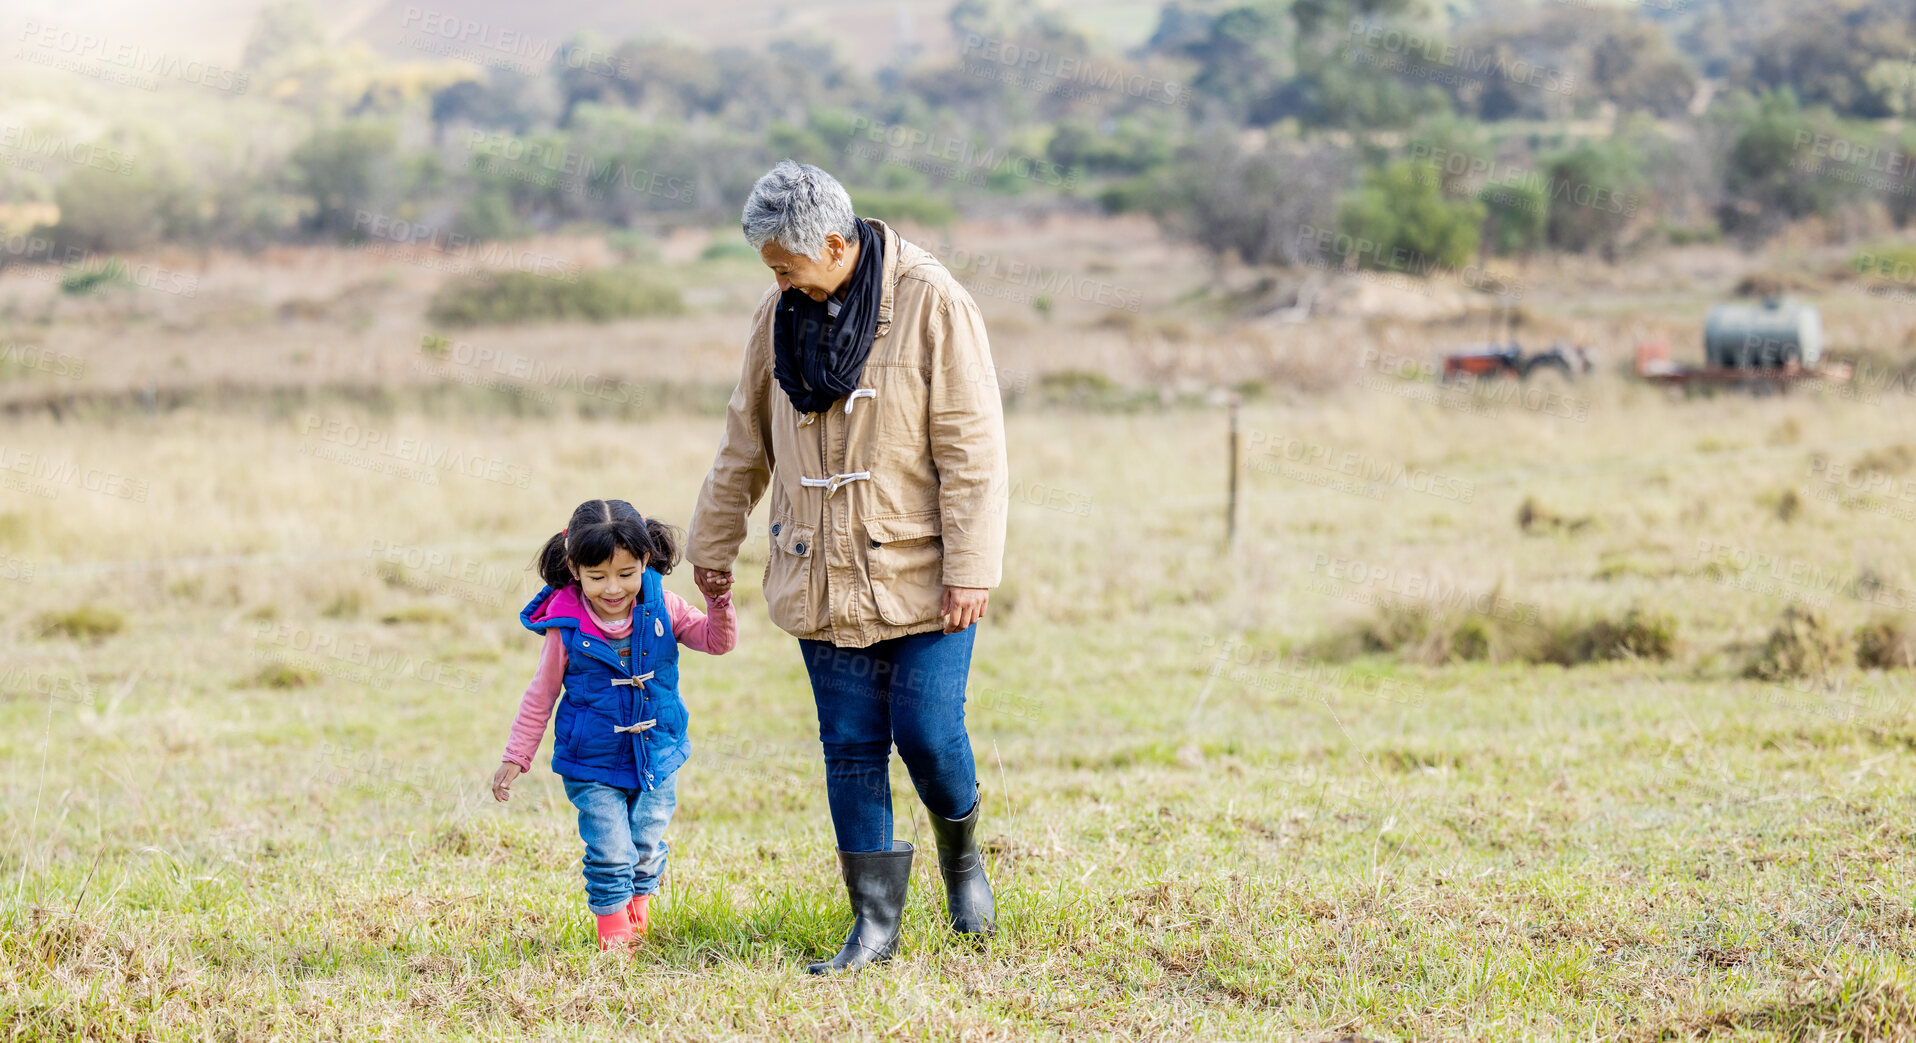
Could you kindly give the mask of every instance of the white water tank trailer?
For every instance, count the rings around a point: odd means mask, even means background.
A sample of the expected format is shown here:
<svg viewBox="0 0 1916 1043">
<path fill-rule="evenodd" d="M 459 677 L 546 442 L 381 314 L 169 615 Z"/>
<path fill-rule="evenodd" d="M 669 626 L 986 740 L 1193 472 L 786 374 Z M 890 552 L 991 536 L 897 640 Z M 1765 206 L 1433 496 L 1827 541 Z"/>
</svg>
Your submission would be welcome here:
<svg viewBox="0 0 1916 1043">
<path fill-rule="evenodd" d="M 1822 357 L 1823 333 L 1819 311 L 1812 305 L 1786 297 L 1766 299 L 1760 303 L 1733 303 L 1714 306 L 1708 313 L 1705 326 L 1705 366 L 1732 369 L 1783 369 L 1795 367 L 1814 369 Z"/>
</svg>

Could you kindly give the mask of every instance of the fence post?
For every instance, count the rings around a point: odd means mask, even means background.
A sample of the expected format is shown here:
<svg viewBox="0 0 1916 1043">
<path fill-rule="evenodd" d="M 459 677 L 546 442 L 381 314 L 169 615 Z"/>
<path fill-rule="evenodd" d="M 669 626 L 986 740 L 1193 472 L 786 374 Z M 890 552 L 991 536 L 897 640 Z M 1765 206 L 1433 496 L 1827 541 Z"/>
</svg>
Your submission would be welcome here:
<svg viewBox="0 0 1916 1043">
<path fill-rule="evenodd" d="M 1240 444 L 1239 419 L 1241 396 L 1234 392 L 1228 399 L 1228 487 L 1226 511 L 1226 539 L 1227 551 L 1234 553 L 1237 545 L 1239 485 L 1240 479 Z"/>
</svg>

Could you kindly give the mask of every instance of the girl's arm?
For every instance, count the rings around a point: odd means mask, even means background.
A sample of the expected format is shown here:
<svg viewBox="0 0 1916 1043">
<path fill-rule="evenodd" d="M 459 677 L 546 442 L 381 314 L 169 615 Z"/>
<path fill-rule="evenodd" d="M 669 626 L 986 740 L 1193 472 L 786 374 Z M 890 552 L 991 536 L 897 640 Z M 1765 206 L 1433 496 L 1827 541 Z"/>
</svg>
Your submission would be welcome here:
<svg viewBox="0 0 1916 1043">
<path fill-rule="evenodd" d="M 538 666 L 512 725 L 503 760 L 517 765 L 522 771 L 529 770 L 532 757 L 537 753 L 561 690 L 567 663 L 567 658 L 562 630 L 555 628 L 546 631 Z"/>
<path fill-rule="evenodd" d="M 671 615 L 673 632 L 679 643 L 694 650 L 720 656 L 735 647 L 737 621 L 730 591 L 715 598 L 706 597 L 707 612 L 700 612 L 675 593 L 666 590 L 664 600 Z"/>
</svg>

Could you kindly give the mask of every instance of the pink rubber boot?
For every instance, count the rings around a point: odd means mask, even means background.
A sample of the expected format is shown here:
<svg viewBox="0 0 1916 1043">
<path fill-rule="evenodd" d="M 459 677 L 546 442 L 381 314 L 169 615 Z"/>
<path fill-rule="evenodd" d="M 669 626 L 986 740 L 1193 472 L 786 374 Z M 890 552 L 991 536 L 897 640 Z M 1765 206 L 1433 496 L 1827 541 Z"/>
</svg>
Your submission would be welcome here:
<svg viewBox="0 0 1916 1043">
<path fill-rule="evenodd" d="M 649 928 L 649 902 L 652 894 L 640 894 L 632 897 L 625 909 L 633 932 L 640 937 L 646 936 Z"/>
<path fill-rule="evenodd" d="M 601 949 L 606 950 L 618 949 L 627 951 L 634 936 L 633 923 L 629 915 L 629 907 L 609 914 L 595 914 L 595 925 Z"/>
</svg>

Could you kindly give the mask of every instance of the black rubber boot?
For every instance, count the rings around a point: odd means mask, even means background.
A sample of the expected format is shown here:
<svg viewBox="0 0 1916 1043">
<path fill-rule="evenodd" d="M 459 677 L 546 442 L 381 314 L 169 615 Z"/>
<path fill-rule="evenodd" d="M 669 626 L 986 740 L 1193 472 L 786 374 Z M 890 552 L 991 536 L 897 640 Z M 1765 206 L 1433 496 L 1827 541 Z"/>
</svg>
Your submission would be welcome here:
<svg viewBox="0 0 1916 1043">
<path fill-rule="evenodd" d="M 858 853 L 839 851 L 839 859 L 855 920 L 840 952 L 829 961 L 810 964 L 806 970 L 813 975 L 855 970 L 867 964 L 889 960 L 896 951 L 914 851 L 911 844 L 895 840 L 891 852 Z"/>
<path fill-rule="evenodd" d="M 953 820 L 928 812 L 938 851 L 939 863 L 946 887 L 948 914 L 952 929 L 961 934 L 988 937 L 995 933 L 995 904 L 982 857 L 976 842 L 975 831 L 982 802 L 981 798 L 964 818 Z"/>
</svg>

